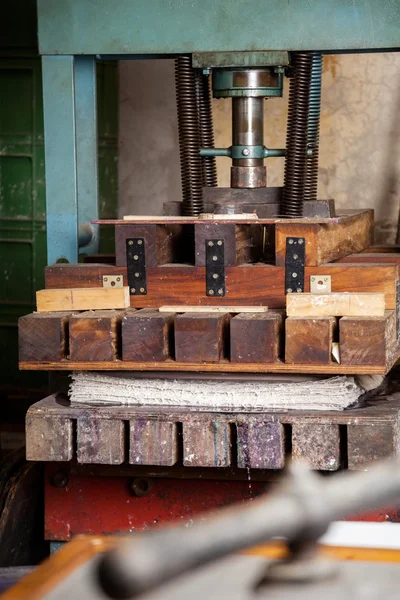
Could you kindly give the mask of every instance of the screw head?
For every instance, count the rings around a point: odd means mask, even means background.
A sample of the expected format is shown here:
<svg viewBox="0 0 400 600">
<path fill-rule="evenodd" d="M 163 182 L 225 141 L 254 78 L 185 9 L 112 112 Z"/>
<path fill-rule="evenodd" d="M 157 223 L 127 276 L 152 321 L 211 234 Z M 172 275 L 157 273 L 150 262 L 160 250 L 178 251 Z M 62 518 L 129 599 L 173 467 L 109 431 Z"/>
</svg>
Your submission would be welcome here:
<svg viewBox="0 0 400 600">
<path fill-rule="evenodd" d="M 328 281 L 328 277 L 324 277 L 324 282 L 327 282 Z"/>
<path fill-rule="evenodd" d="M 298 259 L 298 255 L 296 254 L 294 254 L 293 257 L 294 260 L 297 260 Z"/>
<path fill-rule="evenodd" d="M 142 245 L 143 243 L 144 242 L 140 239 L 137 241 L 138 245 Z"/>
<path fill-rule="evenodd" d="M 141 287 L 140 290 L 141 293 L 144 293 L 145 292 L 145 288 Z"/>
<path fill-rule="evenodd" d="M 135 276 L 137 279 L 140 275 L 139 272 L 135 272 Z"/>
<path fill-rule="evenodd" d="M 313 282 L 314 282 L 316 278 L 313 276 L 311 278 L 312 283 Z"/>
<path fill-rule="evenodd" d="M 292 277 L 295 278 L 297 278 L 297 273 L 292 273 Z"/>
<path fill-rule="evenodd" d="M 303 243 L 303 239 L 299 239 L 298 242 L 301 246 Z"/>
<path fill-rule="evenodd" d="M 293 239 L 289 239 L 288 242 L 289 244 L 293 244 L 294 243 Z"/>
<path fill-rule="evenodd" d="M 122 279 L 119 277 L 117 277 L 116 280 L 118 282 Z"/>
<path fill-rule="evenodd" d="M 213 261 L 217 261 L 217 257 L 215 254 L 212 258 Z"/>
<path fill-rule="evenodd" d="M 130 290 L 132 294 L 135 294 L 136 290 L 135 288 L 131 288 L 131 290 Z"/>
<path fill-rule="evenodd" d="M 287 293 L 292 293 L 293 289 L 292 291 L 292 288 L 287 288 L 286 292 L 287 290 Z"/>
<path fill-rule="evenodd" d="M 218 240 L 217 243 L 218 246 L 222 246 L 223 242 L 222 240 Z"/>
<path fill-rule="evenodd" d="M 104 277 L 103 279 L 105 283 L 106 282 L 108 281 L 108 277 Z"/>
<path fill-rule="evenodd" d="M 249 148 L 244 148 L 242 151 L 242 155 L 245 156 L 249 156 L 250 152 Z"/>
<path fill-rule="evenodd" d="M 214 275 L 213 273 L 213 279 L 218 279 L 219 277 L 219 275 L 215 273 Z"/>
<path fill-rule="evenodd" d="M 221 287 L 219 290 L 218 288 L 218 293 L 219 295 L 223 295 L 223 290 Z"/>
<path fill-rule="evenodd" d="M 139 256 L 138 258 L 138 255 L 134 255 L 133 259 L 134 257 L 134 260 L 138 260 Z"/>
<path fill-rule="evenodd" d="M 128 243 L 128 245 L 132 246 L 133 244 L 133 240 L 129 240 Z"/>
<path fill-rule="evenodd" d="M 302 288 L 297 288 L 296 292 L 297 291 L 299 293 L 303 292 L 302 291 Z"/>
<path fill-rule="evenodd" d="M 210 294 L 208 295 L 212 295 L 210 296 L 214 295 L 214 292 L 211 288 L 208 293 Z"/>
<path fill-rule="evenodd" d="M 212 241 L 209 241 L 208 244 L 208 246 L 212 247 L 214 244 Z"/>
</svg>

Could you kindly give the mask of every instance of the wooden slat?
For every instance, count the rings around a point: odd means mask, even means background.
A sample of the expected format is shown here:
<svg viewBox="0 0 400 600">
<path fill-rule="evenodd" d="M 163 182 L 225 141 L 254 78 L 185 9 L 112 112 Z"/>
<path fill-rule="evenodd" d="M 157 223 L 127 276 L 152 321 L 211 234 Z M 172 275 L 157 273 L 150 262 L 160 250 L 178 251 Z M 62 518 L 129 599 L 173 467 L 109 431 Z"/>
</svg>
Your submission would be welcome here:
<svg viewBox="0 0 400 600">
<path fill-rule="evenodd" d="M 388 363 L 395 354 L 398 348 L 396 315 L 396 311 L 387 311 L 383 317 L 372 317 L 368 318 L 356 317 L 344 317 L 339 320 L 339 334 L 341 363 L 345 365 L 384 365 Z"/>
<path fill-rule="evenodd" d="M 25 361 L 32 361 L 36 362 L 45 361 L 54 361 L 61 360 L 67 357 L 68 351 L 68 340 L 67 327 L 69 319 L 73 313 L 69 312 L 65 312 L 53 313 L 45 312 L 43 313 L 33 313 L 19 318 L 18 323 L 19 353 L 19 359 Z"/>
<path fill-rule="evenodd" d="M 294 422 L 292 426 L 292 456 L 293 460 L 299 459 L 305 460 L 312 469 L 319 470 L 334 471 L 338 470 L 341 462 L 339 425 L 333 424 L 322 424 L 317 421 L 310 420 L 306 422 Z"/>
<path fill-rule="evenodd" d="M 361 422 L 349 424 L 347 436 L 348 438 L 348 470 L 363 470 L 367 469 L 369 464 L 380 460 L 397 457 L 399 454 L 399 445 L 398 441 L 399 437 L 398 423 L 394 422 L 387 422 L 365 423 Z"/>
<path fill-rule="evenodd" d="M 37 312 L 49 311 L 90 310 L 101 309 L 116 309 L 129 307 L 130 303 L 128 287 L 116 288 L 81 288 L 59 289 L 50 289 L 40 290 L 36 292 Z"/>
<path fill-rule="evenodd" d="M 228 334 L 228 330 L 230 318 L 229 314 L 208 313 L 196 314 L 179 314 L 175 320 L 175 356 L 177 361 L 188 362 L 216 362 L 224 358 L 225 340 L 225 334 Z"/>
<path fill-rule="evenodd" d="M 256 262 L 261 259 L 262 249 L 262 228 L 257 225 L 256 226 L 235 224 L 222 224 L 215 222 L 205 223 L 201 223 L 194 226 L 195 234 L 195 262 L 196 266 L 205 266 L 206 260 L 206 255 L 205 248 L 206 240 L 215 239 L 219 239 L 224 241 L 224 265 L 229 266 L 239 265 L 245 263 Z"/>
<path fill-rule="evenodd" d="M 77 459 L 79 463 L 88 464 L 92 463 L 101 464 L 120 464 L 124 462 L 124 423 L 119 420 L 102 419 L 93 416 L 89 410 L 81 417 L 77 420 Z"/>
<path fill-rule="evenodd" d="M 28 412 L 26 419 L 26 456 L 27 460 L 40 461 L 68 461 L 72 459 L 74 451 L 73 446 L 73 425 L 71 419 L 62 416 L 52 415 L 52 416 L 41 413 L 31 414 Z"/>
<path fill-rule="evenodd" d="M 90 311 L 84 312 L 71 318 L 69 324 L 70 355 L 70 359 L 76 361 L 110 361 L 120 358 L 119 351 L 120 339 L 120 329 L 121 317 L 124 311 L 102 310 L 100 311 Z"/>
<path fill-rule="evenodd" d="M 264 314 L 250 313 L 242 313 L 232 318 L 230 324 L 230 357 L 232 362 L 237 363 L 274 363 L 278 361 L 281 356 L 281 351 L 283 332 L 283 311 L 270 311 Z"/>
<path fill-rule="evenodd" d="M 250 266 L 226 267 L 226 295 L 222 297 L 210 297 L 205 295 L 205 267 L 171 265 L 146 269 L 147 283 L 147 295 L 131 296 L 131 306 L 138 308 L 155 308 L 166 305 L 233 306 L 231 305 L 264 306 L 271 308 L 286 308 L 286 297 L 284 283 L 284 267 L 260 264 Z M 384 293 L 386 309 L 391 310 L 396 308 L 396 283 L 399 278 L 398 271 L 399 267 L 395 264 L 361 264 L 360 265 L 333 263 L 315 267 L 305 267 L 305 292 L 310 292 L 310 276 L 319 276 L 326 275 L 331 277 L 332 292 L 359 292 Z M 124 285 L 127 285 L 126 267 L 117 267 L 83 264 L 81 265 L 54 265 L 45 268 L 47 288 L 98 287 L 102 287 L 102 275 L 123 275 Z"/>
<path fill-rule="evenodd" d="M 291 293 L 287 295 L 287 302 L 286 309 L 288 317 L 327 317 L 332 316 L 339 317 L 343 316 L 356 317 L 380 317 L 384 315 L 385 309 L 385 303 L 384 294 L 360 293 L 337 293 L 321 294 L 305 293 L 297 294 Z"/>
<path fill-rule="evenodd" d="M 330 364 L 333 362 L 332 357 L 332 345 L 337 326 L 335 317 L 317 317 L 313 318 L 293 317 L 288 317 L 285 322 L 285 362 L 291 364 Z"/>
<path fill-rule="evenodd" d="M 162 313 L 153 309 L 144 309 L 133 313 L 127 313 L 122 319 L 122 354 L 123 360 L 144 361 L 161 361 L 166 360 L 175 354 L 172 339 L 172 331 L 175 315 L 170 313 Z"/>
<path fill-rule="evenodd" d="M 292 237 L 304 237 L 306 241 L 305 262 L 306 266 L 316 266 L 339 259 L 344 256 L 361 251 L 371 245 L 373 236 L 373 210 L 365 210 L 355 214 L 333 218 L 327 223 L 298 223 L 291 221 L 283 223 L 277 223 L 275 230 L 276 250 L 276 265 L 285 265 L 286 239 Z"/>
<path fill-rule="evenodd" d="M 178 306 L 174 305 L 170 306 L 166 306 L 160 306 L 158 310 L 161 313 L 202 313 L 206 312 L 225 313 L 264 313 L 268 312 L 268 306 L 195 306 L 188 306 L 182 305 Z"/>
<path fill-rule="evenodd" d="M 231 432 L 229 423 L 221 421 L 214 421 L 208 422 L 192 420 L 193 421 L 183 423 L 183 462 L 184 466 L 199 467 L 228 467 L 231 463 Z"/>
<path fill-rule="evenodd" d="M 130 435 L 129 463 L 137 465 L 174 466 L 178 460 L 178 428 L 176 423 L 160 421 L 159 420 L 138 418 L 129 420 Z"/>
<path fill-rule="evenodd" d="M 244 422 L 237 422 L 236 426 L 237 432 L 237 465 L 239 468 L 264 469 L 283 469 L 285 462 L 284 433 L 284 429 L 281 423 L 277 420 L 271 420 L 255 418 L 253 419 L 249 418 Z"/>
</svg>

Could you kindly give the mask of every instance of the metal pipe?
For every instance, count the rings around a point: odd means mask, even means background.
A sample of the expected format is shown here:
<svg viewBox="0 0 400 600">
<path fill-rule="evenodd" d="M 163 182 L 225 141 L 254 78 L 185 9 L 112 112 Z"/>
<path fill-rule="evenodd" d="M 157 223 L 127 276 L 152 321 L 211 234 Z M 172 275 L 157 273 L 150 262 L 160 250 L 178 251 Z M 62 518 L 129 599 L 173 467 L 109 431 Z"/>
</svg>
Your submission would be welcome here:
<svg viewBox="0 0 400 600">
<path fill-rule="evenodd" d="M 264 124 L 263 97 L 232 97 L 232 146 L 263 146 L 264 138 Z M 242 159 L 234 159 L 232 163 L 231 176 L 231 187 L 240 188 L 248 188 L 265 187 L 266 183 L 266 169 L 261 158 L 244 158 Z"/>
<path fill-rule="evenodd" d="M 238 507 L 231 507 L 215 514 L 189 528 L 183 526 L 138 536 L 135 541 L 124 544 L 106 554 L 99 565 L 99 581 L 104 591 L 112 598 L 129 598 L 149 590 L 183 573 L 232 553 L 269 540 L 273 537 L 281 536 L 290 540 L 317 539 L 331 521 L 342 518 L 355 511 L 366 511 L 398 500 L 400 493 L 400 460 L 383 462 L 366 472 L 354 473 L 345 472 L 328 479 L 307 469 L 299 463 L 292 464 L 289 477 L 285 477 L 281 485 L 273 494 L 261 497 Z"/>
</svg>

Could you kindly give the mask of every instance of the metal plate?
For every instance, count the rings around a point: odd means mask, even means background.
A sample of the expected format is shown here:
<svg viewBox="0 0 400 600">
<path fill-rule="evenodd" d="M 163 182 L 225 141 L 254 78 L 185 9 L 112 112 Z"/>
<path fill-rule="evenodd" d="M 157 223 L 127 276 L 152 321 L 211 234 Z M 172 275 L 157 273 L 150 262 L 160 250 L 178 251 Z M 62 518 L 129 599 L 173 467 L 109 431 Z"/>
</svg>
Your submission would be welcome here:
<svg viewBox="0 0 400 600">
<path fill-rule="evenodd" d="M 304 292 L 304 276 L 305 254 L 305 238 L 293 237 L 287 237 L 286 242 L 285 278 L 285 293 L 299 293 Z"/>
<path fill-rule="evenodd" d="M 310 276 L 310 292 L 316 294 L 322 294 L 331 293 L 331 276 L 327 275 L 320 275 L 316 276 Z"/>
<path fill-rule="evenodd" d="M 211 297 L 214 296 L 224 297 L 226 292 L 225 285 L 224 247 L 224 239 L 210 239 L 205 241 L 206 261 L 206 295 Z"/>
<path fill-rule="evenodd" d="M 126 238 L 126 250 L 128 283 L 130 295 L 146 295 L 147 293 L 146 271 L 145 252 L 145 243 L 144 238 Z"/>
<path fill-rule="evenodd" d="M 122 274 L 120 275 L 104 275 L 102 278 L 103 283 L 103 287 L 107 288 L 111 288 L 115 287 L 118 288 L 122 288 L 123 286 L 123 278 Z"/>
</svg>

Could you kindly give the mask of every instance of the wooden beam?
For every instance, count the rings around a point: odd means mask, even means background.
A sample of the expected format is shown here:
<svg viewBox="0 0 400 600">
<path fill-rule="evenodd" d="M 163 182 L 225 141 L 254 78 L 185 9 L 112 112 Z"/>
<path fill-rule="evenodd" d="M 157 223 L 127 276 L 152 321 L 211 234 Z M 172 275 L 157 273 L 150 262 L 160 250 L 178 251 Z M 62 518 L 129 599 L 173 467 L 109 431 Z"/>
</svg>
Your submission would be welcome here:
<svg viewBox="0 0 400 600">
<path fill-rule="evenodd" d="M 177 306 L 167 306 L 162 306 L 158 309 L 160 313 L 202 313 L 206 312 L 219 313 L 227 313 L 227 312 L 236 314 L 243 313 L 265 313 L 269 310 L 267 306 L 196 306 L 187 306 L 183 305 Z"/>
<path fill-rule="evenodd" d="M 69 328 L 70 352 L 70 359 L 76 361 L 110 361 L 120 358 L 120 334 L 121 318 L 125 311 L 105 310 L 99 311 L 87 311 L 75 316 L 70 319 Z"/>
<path fill-rule="evenodd" d="M 55 361 L 67 358 L 68 352 L 68 322 L 73 313 L 69 312 L 60 312 L 56 313 L 46 312 L 41 313 L 34 313 L 21 317 L 18 322 L 19 361 Z"/>
<path fill-rule="evenodd" d="M 228 332 L 229 322 L 231 317 L 230 314 L 203 313 L 201 314 L 181 314 L 176 317 L 175 324 L 175 356 L 177 361 L 186 362 L 217 362 L 224 358 L 226 350 L 226 335 Z"/>
<path fill-rule="evenodd" d="M 398 349 L 398 345 L 396 327 L 396 311 L 386 311 L 384 317 L 373 317 L 369 318 L 357 317 L 344 317 L 339 320 L 339 334 L 341 363 L 345 365 L 386 365 L 396 353 Z"/>
<path fill-rule="evenodd" d="M 332 357 L 332 345 L 336 328 L 336 319 L 333 317 L 317 317 L 313 318 L 295 317 L 288 317 L 285 322 L 285 362 L 288 364 L 308 364 L 312 365 L 319 364 L 330 364 L 333 362 Z"/>
<path fill-rule="evenodd" d="M 41 290 L 36 292 L 37 312 L 52 311 L 87 310 L 102 309 L 116 309 L 129 307 L 130 302 L 129 291 L 129 287 L 116 288 L 85 288 L 49 289 Z"/>
<path fill-rule="evenodd" d="M 174 355 L 174 350 L 172 332 L 175 315 L 170 313 L 161 313 L 154 309 L 144 309 L 133 313 L 127 313 L 122 320 L 122 354 L 123 360 L 134 361 L 161 361 L 166 360 Z"/>
<path fill-rule="evenodd" d="M 281 352 L 283 333 L 283 311 L 271 311 L 263 314 L 253 313 L 241 313 L 231 319 L 230 326 L 230 357 L 232 362 L 237 363 L 276 363 L 281 357 Z"/>
<path fill-rule="evenodd" d="M 313 317 L 346 316 L 379 317 L 384 315 L 385 309 L 385 301 L 384 294 L 360 293 L 341 293 L 319 294 L 304 293 L 298 294 L 287 294 L 287 302 L 286 309 L 288 317 Z"/>
</svg>

